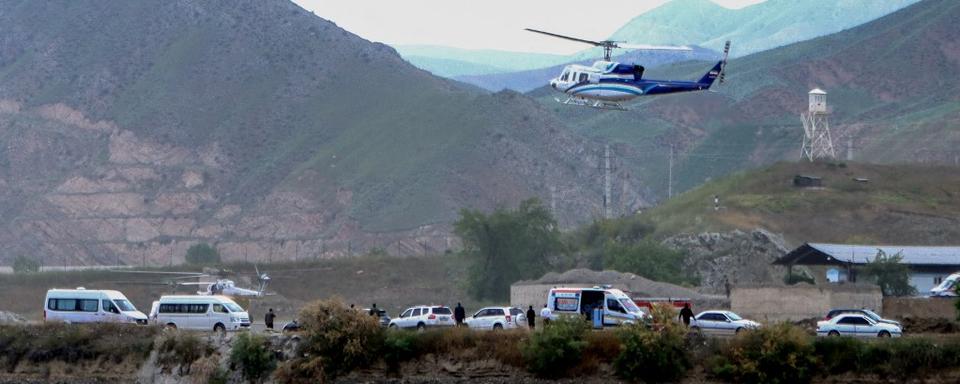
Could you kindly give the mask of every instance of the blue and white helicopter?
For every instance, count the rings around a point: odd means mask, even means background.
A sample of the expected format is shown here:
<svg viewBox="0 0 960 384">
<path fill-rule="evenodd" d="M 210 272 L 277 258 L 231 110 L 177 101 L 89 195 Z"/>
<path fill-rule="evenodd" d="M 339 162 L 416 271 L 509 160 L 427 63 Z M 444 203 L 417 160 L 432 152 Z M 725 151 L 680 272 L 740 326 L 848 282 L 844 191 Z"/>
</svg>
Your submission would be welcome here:
<svg viewBox="0 0 960 384">
<path fill-rule="evenodd" d="M 602 47 L 604 51 L 604 60 L 595 62 L 591 67 L 575 64 L 566 66 L 561 74 L 549 82 L 551 87 L 568 95 L 566 100 L 555 99 L 560 103 L 574 105 L 586 106 L 603 109 L 626 110 L 622 103 L 643 95 L 655 95 L 708 90 L 718 78 L 722 84 L 730 45 L 728 40 L 725 45 L 722 59 L 718 62 L 698 81 L 683 81 L 643 79 L 644 66 L 636 64 L 624 64 L 611 61 L 612 50 L 617 48 L 648 50 L 692 51 L 690 47 L 678 46 L 631 45 L 609 40 L 601 41 L 586 40 L 527 28 L 528 31 Z"/>
</svg>

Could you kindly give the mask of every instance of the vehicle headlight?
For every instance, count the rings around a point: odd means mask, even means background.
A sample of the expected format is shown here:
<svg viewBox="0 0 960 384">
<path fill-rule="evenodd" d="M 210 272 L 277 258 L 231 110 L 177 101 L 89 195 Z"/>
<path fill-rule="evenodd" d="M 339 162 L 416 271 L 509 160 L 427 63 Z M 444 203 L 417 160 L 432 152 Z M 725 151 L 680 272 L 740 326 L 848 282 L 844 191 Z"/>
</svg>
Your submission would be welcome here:
<svg viewBox="0 0 960 384">
<path fill-rule="evenodd" d="M 230 321 L 233 322 L 239 322 L 240 320 L 240 318 L 236 317 L 230 317 Z"/>
</svg>

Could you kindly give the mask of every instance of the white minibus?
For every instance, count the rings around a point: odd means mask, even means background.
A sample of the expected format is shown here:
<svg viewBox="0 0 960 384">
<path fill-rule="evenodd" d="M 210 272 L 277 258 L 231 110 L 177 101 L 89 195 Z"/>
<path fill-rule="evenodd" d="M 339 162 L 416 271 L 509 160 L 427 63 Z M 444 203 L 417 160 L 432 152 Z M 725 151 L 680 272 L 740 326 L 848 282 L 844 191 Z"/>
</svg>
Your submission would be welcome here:
<svg viewBox="0 0 960 384">
<path fill-rule="evenodd" d="M 88 290 L 81 287 L 76 289 L 51 289 L 47 292 L 44 303 L 44 321 L 62 321 L 68 323 L 98 323 L 102 322 L 133 323 L 144 325 L 148 323 L 146 315 L 136 309 L 133 305 L 121 292 L 112 290 Z"/>
<path fill-rule="evenodd" d="M 223 296 L 193 296 L 171 295 L 161 297 L 158 303 L 156 323 L 163 326 L 180 329 L 199 330 L 230 331 L 249 328 L 250 320 L 248 313 L 230 298 Z"/>
<path fill-rule="evenodd" d="M 576 287 L 560 287 L 549 290 L 546 304 L 554 316 L 571 315 L 581 315 L 591 318 L 593 309 L 598 308 L 602 310 L 603 326 L 615 326 L 623 324 L 633 324 L 641 322 L 648 316 L 621 290 L 603 287 L 584 288 Z"/>
</svg>

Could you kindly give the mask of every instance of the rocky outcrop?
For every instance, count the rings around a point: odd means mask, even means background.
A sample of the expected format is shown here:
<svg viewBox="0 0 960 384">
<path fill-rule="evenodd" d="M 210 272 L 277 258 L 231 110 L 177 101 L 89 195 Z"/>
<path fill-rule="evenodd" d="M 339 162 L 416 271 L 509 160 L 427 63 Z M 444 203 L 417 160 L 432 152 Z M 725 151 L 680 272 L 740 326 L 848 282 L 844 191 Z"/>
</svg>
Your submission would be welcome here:
<svg viewBox="0 0 960 384">
<path fill-rule="evenodd" d="M 750 232 L 737 230 L 721 233 L 680 234 L 666 239 L 662 242 L 666 247 L 686 253 L 685 268 L 696 271 L 701 280 L 701 291 L 725 295 L 728 285 L 781 282 L 786 272 L 785 268 L 772 265 L 773 261 L 789 252 L 782 237 L 762 229 L 756 229 Z"/>
</svg>

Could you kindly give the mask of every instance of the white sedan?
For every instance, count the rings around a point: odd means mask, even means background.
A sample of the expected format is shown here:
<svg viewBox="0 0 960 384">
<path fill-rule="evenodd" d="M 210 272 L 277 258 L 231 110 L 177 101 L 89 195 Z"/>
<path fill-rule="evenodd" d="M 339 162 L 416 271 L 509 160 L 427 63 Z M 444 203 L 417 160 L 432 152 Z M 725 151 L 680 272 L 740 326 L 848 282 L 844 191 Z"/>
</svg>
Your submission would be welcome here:
<svg viewBox="0 0 960 384">
<path fill-rule="evenodd" d="M 761 325 L 755 321 L 744 319 L 735 313 L 730 311 L 704 311 L 697 315 L 691 323 L 691 328 L 696 331 L 700 331 L 707 334 L 728 335 L 732 335 L 740 332 L 746 330 L 759 328 Z"/>
<path fill-rule="evenodd" d="M 870 337 L 899 337 L 903 334 L 901 328 L 897 325 L 875 321 L 864 315 L 860 314 L 850 314 L 848 313 L 835 316 L 828 321 L 819 321 L 817 324 L 817 336 L 847 336 Z"/>
<path fill-rule="evenodd" d="M 479 329 L 496 330 L 517 328 L 526 325 L 526 318 L 521 309 L 509 307 L 487 307 L 479 310 L 472 316 L 466 318 L 465 322 L 470 328 Z"/>
</svg>

